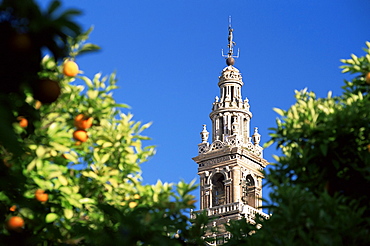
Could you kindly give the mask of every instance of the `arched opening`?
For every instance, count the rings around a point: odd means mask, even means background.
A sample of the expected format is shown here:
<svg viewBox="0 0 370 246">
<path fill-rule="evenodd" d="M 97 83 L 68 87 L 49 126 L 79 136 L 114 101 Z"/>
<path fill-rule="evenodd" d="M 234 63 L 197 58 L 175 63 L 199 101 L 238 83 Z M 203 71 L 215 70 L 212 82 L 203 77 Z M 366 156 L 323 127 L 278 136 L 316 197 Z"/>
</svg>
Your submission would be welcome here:
<svg viewBox="0 0 370 246">
<path fill-rule="evenodd" d="M 225 178 L 223 174 L 219 173 L 216 173 L 212 178 L 212 206 L 219 206 L 225 204 L 225 187 L 224 182 Z"/>
<path fill-rule="evenodd" d="M 252 207 L 256 208 L 256 189 L 255 182 L 254 178 L 250 175 L 249 176 L 248 174 L 243 183 L 243 194 L 242 198 L 243 202 Z"/>
<path fill-rule="evenodd" d="M 249 186 L 255 186 L 255 182 L 252 176 L 251 175 L 247 175 L 246 180 L 246 185 Z"/>
</svg>

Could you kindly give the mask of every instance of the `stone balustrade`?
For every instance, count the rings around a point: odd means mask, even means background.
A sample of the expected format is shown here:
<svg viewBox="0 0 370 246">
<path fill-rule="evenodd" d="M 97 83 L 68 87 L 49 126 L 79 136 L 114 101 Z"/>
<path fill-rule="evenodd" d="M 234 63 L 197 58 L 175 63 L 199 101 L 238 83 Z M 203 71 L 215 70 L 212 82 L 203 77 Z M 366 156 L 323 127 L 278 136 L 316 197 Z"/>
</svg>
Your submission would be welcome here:
<svg viewBox="0 0 370 246">
<path fill-rule="evenodd" d="M 207 209 L 207 215 L 210 216 L 214 215 L 223 214 L 235 211 L 235 212 L 239 212 L 239 207 L 240 203 L 238 202 L 234 203 L 233 203 L 225 205 L 218 206 L 210 208 Z"/>
<path fill-rule="evenodd" d="M 269 216 L 269 215 L 259 210 L 248 205 L 244 204 L 241 202 L 234 202 L 236 203 L 232 203 L 224 205 L 217 206 L 205 209 L 206 212 L 207 210 L 207 215 L 210 216 L 223 215 L 235 213 L 239 213 L 243 214 L 246 218 L 252 219 L 258 214 L 268 220 Z M 193 218 L 193 212 L 192 211 L 191 216 Z M 194 213 L 201 212 L 199 211 L 198 211 Z"/>
<path fill-rule="evenodd" d="M 259 210 L 248 205 L 242 205 L 241 213 L 245 215 L 245 217 L 254 218 L 256 214 L 258 214 L 264 218 L 267 219 L 269 218 L 269 215 Z"/>
</svg>

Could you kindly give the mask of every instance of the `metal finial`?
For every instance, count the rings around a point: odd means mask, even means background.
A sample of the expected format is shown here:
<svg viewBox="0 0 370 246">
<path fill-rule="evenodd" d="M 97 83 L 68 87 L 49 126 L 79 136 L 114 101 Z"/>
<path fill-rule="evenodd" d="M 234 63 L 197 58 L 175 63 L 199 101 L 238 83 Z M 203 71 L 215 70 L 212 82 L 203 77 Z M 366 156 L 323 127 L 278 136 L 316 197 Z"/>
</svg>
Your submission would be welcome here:
<svg viewBox="0 0 370 246">
<path fill-rule="evenodd" d="M 233 29 L 231 23 L 231 16 L 229 16 L 229 23 L 228 28 L 229 32 L 228 39 L 228 48 L 229 50 L 226 56 L 223 51 L 222 49 L 222 56 L 226 58 L 227 58 L 226 61 L 227 65 L 233 65 L 235 61 L 234 58 L 238 58 L 239 56 L 239 50 L 238 48 L 238 53 L 235 57 L 234 54 L 233 49 L 236 44 L 233 40 Z"/>
</svg>

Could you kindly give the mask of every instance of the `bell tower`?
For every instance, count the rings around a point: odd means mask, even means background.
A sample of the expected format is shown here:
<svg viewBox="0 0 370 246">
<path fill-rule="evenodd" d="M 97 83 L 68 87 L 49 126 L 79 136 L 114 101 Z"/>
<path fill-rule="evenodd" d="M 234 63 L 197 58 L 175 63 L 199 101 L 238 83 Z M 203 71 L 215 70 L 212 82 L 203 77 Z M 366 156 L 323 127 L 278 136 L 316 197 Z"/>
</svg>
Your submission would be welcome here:
<svg viewBox="0 0 370 246">
<path fill-rule="evenodd" d="M 207 211 L 208 216 L 212 217 L 214 225 L 221 227 L 230 220 L 245 218 L 249 221 L 253 221 L 253 219 L 257 213 L 267 217 L 267 214 L 263 213 L 261 208 L 262 188 L 262 184 L 263 174 L 260 172 L 269 164 L 263 157 L 263 149 L 260 145 L 261 136 L 256 126 L 253 133 L 250 132 L 250 123 L 252 116 L 248 98 L 243 100 L 241 90 L 243 85 L 242 76 L 238 69 L 234 67 L 235 59 L 239 56 L 234 56 L 233 50 L 235 43 L 233 40 L 233 30 L 229 22 L 228 49 L 228 53 L 223 55 L 226 59 L 227 66 L 223 69 L 219 78 L 218 85 L 220 89 L 220 95 L 215 97 L 210 115 L 209 115 L 212 122 L 211 139 L 209 142 L 209 133 L 205 124 L 200 134 L 202 143 L 198 144 L 198 155 L 192 159 L 198 164 L 198 174 L 200 177 L 200 209 Z M 226 233 L 219 235 L 212 235 L 220 239 L 227 237 Z"/>
</svg>

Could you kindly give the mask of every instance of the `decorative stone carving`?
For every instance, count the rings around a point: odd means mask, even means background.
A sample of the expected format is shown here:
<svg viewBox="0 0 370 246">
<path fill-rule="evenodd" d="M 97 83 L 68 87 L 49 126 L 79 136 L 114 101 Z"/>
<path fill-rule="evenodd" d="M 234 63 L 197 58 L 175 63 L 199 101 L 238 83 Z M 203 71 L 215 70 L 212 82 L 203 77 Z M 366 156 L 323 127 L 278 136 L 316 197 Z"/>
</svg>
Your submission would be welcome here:
<svg viewBox="0 0 370 246">
<path fill-rule="evenodd" d="M 255 129 L 253 136 L 252 134 L 253 141 L 255 145 L 259 145 L 261 139 L 261 135 L 258 133 L 258 129 L 256 126 Z"/>
<path fill-rule="evenodd" d="M 248 109 L 248 111 L 250 107 L 249 103 L 249 99 L 247 98 L 245 98 L 244 103 L 244 108 Z"/>
<path fill-rule="evenodd" d="M 239 124 L 237 120 L 237 117 L 235 117 L 235 119 L 233 123 L 232 124 L 232 134 L 234 135 L 238 135 L 239 133 Z"/>
<path fill-rule="evenodd" d="M 237 135 L 231 135 L 233 136 L 228 136 L 226 140 L 228 145 L 230 146 L 234 146 L 238 147 L 242 146 L 242 139 Z"/>
<path fill-rule="evenodd" d="M 199 154 L 207 152 L 209 149 L 209 143 L 200 143 L 202 144 L 198 144 L 198 152 Z"/>
<path fill-rule="evenodd" d="M 201 136 L 202 143 L 206 143 L 208 141 L 209 133 L 206 128 L 206 126 L 207 125 L 203 124 L 203 129 L 200 134 Z"/>
<path fill-rule="evenodd" d="M 211 150 L 213 151 L 214 150 L 222 149 L 225 145 L 222 141 L 218 140 L 215 141 L 211 144 L 210 149 Z"/>
<path fill-rule="evenodd" d="M 238 69 L 232 66 L 228 66 L 224 68 L 220 77 L 219 78 L 219 82 L 221 83 L 227 81 L 237 81 L 241 83 L 242 83 L 242 77 Z"/>
</svg>

